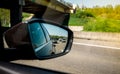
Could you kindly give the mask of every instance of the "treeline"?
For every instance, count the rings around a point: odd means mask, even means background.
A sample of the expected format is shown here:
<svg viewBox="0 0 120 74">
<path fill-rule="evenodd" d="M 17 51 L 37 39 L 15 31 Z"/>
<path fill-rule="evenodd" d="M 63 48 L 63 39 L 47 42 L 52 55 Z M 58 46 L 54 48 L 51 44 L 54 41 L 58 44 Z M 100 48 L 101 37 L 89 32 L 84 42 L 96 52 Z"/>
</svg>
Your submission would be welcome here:
<svg viewBox="0 0 120 74">
<path fill-rule="evenodd" d="M 78 18 L 91 17 L 99 17 L 97 16 L 105 18 L 110 18 L 120 20 L 120 5 L 116 5 L 114 8 L 112 5 L 108 5 L 103 7 L 96 6 L 92 8 L 85 8 L 87 7 L 81 8 L 77 7 L 77 9 L 76 14 L 72 14 L 72 16 L 76 16 Z"/>
<path fill-rule="evenodd" d="M 93 8 L 86 8 L 85 11 L 93 14 L 96 16 L 102 17 L 105 18 L 109 18 L 113 19 L 120 20 L 120 5 L 116 5 L 114 8 L 112 5 L 108 5 L 105 7 L 101 7 L 97 6 Z"/>
<path fill-rule="evenodd" d="M 116 5 L 114 8 L 112 5 L 108 5 L 103 7 L 96 6 L 92 8 L 85 8 L 87 7 L 81 8 L 77 7 L 77 9 L 76 14 L 72 14 L 78 18 L 91 17 L 97 17 L 110 18 L 118 20 L 120 20 L 120 5 Z"/>
</svg>

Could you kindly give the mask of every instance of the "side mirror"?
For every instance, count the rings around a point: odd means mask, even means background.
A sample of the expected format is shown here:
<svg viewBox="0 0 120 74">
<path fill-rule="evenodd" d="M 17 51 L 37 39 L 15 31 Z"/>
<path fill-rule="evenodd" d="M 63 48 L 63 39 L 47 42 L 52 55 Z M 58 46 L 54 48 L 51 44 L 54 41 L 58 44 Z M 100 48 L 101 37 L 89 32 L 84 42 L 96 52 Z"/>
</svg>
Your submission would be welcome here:
<svg viewBox="0 0 120 74">
<path fill-rule="evenodd" d="M 9 47 L 11 51 L 12 47 L 14 50 L 16 47 L 16 51 L 18 48 L 19 50 L 18 54 L 19 54 L 23 53 L 22 54 L 22 57 L 24 52 L 25 55 L 24 56 L 29 56 L 30 58 L 33 53 L 33 56 L 37 57 L 37 59 L 48 59 L 57 57 L 67 54 L 70 50 L 72 45 L 73 39 L 73 32 L 69 29 L 66 27 L 58 25 L 59 24 L 51 23 L 46 21 L 35 19 L 37 20 L 32 20 L 26 23 L 20 23 L 14 26 L 8 30 L 4 33 L 4 37 L 7 45 L 8 45 L 8 49 Z M 23 52 L 19 52 L 21 51 Z M 19 57 L 20 56 L 21 56 L 20 54 Z"/>
<path fill-rule="evenodd" d="M 31 21 L 33 22 L 29 22 L 28 26 L 28 30 L 30 37 L 30 38 L 34 52 L 38 59 L 45 59 L 52 58 L 64 55 L 70 51 L 72 45 L 73 39 L 73 35 L 72 31 L 65 27 L 58 25 L 52 24 L 54 23 L 49 23 L 38 21 Z"/>
</svg>

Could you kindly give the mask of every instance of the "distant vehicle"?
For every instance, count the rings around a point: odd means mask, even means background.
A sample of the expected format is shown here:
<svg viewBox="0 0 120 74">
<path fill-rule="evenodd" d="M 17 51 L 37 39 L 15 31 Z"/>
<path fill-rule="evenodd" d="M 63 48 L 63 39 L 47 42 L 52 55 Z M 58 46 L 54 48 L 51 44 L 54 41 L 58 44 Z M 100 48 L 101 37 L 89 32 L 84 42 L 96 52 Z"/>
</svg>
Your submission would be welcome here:
<svg viewBox="0 0 120 74">
<path fill-rule="evenodd" d="M 53 38 L 52 42 L 55 44 L 59 43 L 58 42 L 58 40 L 54 40 Z"/>
<path fill-rule="evenodd" d="M 65 38 L 61 38 L 57 41 L 64 43 L 68 42 L 67 41 L 67 37 L 65 40 Z"/>
</svg>

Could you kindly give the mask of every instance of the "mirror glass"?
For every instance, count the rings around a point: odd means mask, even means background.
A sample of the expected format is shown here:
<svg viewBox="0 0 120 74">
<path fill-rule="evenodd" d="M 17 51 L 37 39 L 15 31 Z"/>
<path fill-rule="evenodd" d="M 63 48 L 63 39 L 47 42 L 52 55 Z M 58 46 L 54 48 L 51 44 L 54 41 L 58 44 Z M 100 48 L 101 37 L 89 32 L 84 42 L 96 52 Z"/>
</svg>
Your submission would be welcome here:
<svg viewBox="0 0 120 74">
<path fill-rule="evenodd" d="M 28 29 L 30 37 L 34 52 L 35 52 L 35 54 L 38 58 L 42 58 L 56 55 L 57 54 L 64 53 L 67 43 L 68 39 L 68 31 L 62 28 L 55 25 L 45 23 L 33 22 L 35 23 L 31 23 L 28 25 Z"/>
<path fill-rule="evenodd" d="M 55 53 L 55 54 L 63 52 L 66 46 L 68 38 L 68 32 L 65 30 L 61 28 L 56 26 L 43 23 L 43 25 L 44 25 L 48 32 L 53 45 L 53 53 Z"/>
</svg>

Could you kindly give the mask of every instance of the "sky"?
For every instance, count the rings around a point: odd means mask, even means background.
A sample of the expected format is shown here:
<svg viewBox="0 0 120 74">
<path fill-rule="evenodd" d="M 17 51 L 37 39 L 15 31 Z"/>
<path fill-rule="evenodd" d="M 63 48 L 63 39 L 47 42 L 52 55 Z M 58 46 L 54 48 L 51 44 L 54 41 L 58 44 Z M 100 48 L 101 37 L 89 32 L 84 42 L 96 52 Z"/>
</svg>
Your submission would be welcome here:
<svg viewBox="0 0 120 74">
<path fill-rule="evenodd" d="M 68 32 L 65 30 L 59 27 L 53 25 L 47 24 L 44 23 L 44 26 L 48 31 L 50 35 L 54 35 L 61 36 L 68 37 Z"/>
<path fill-rule="evenodd" d="M 78 4 L 80 6 L 84 5 L 84 6 L 88 7 L 92 7 L 97 5 L 100 6 L 104 6 L 112 4 L 110 5 L 114 6 L 118 4 L 120 4 L 120 0 L 66 0 L 64 1 L 69 2 L 73 4 Z"/>
</svg>

